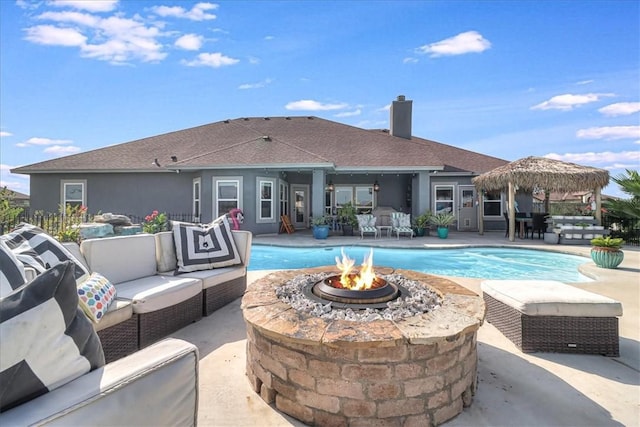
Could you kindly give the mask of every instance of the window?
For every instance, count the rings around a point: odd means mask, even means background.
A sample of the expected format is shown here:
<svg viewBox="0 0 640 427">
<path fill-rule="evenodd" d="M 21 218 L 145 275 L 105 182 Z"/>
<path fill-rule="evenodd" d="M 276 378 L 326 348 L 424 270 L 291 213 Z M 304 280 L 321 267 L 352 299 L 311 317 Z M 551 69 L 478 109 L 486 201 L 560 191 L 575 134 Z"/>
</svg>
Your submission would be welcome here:
<svg viewBox="0 0 640 427">
<path fill-rule="evenodd" d="M 85 191 L 86 181 L 62 181 L 62 189 L 61 206 L 65 209 L 67 205 L 74 207 L 86 206 L 86 197 Z"/>
<path fill-rule="evenodd" d="M 280 215 L 289 215 L 289 187 L 287 182 L 281 181 L 279 184 L 279 191 Z"/>
<path fill-rule="evenodd" d="M 435 214 L 443 213 L 447 212 L 452 213 L 454 212 L 454 188 L 451 184 L 446 186 L 435 186 Z"/>
<path fill-rule="evenodd" d="M 237 208 L 242 209 L 242 177 L 214 178 L 213 177 L 214 205 L 214 217 L 216 218 L 228 213 L 232 209 Z"/>
<path fill-rule="evenodd" d="M 335 204 L 338 209 L 343 205 L 349 202 L 353 203 L 353 187 L 349 186 L 348 187 L 344 186 L 335 186 Z"/>
<path fill-rule="evenodd" d="M 333 192 L 331 191 L 325 190 L 325 215 L 332 215 L 333 213 L 333 209 L 332 196 Z"/>
<path fill-rule="evenodd" d="M 275 202 L 274 197 L 275 179 L 271 178 L 264 178 L 258 177 L 256 180 L 257 195 L 256 202 L 256 210 L 258 214 L 255 222 L 275 222 Z"/>
<path fill-rule="evenodd" d="M 499 191 L 493 190 L 495 191 L 488 191 L 484 192 L 483 199 L 483 216 L 502 216 L 502 193 Z"/>
<path fill-rule="evenodd" d="M 201 178 L 197 178 L 193 180 L 193 203 L 192 207 L 193 221 L 196 222 L 200 222 L 201 212 Z"/>
<path fill-rule="evenodd" d="M 362 211 L 371 212 L 373 208 L 374 196 L 373 186 L 368 186 L 364 187 L 356 187 L 355 190 L 356 197 L 355 204 L 356 208 L 359 212 Z"/>
</svg>

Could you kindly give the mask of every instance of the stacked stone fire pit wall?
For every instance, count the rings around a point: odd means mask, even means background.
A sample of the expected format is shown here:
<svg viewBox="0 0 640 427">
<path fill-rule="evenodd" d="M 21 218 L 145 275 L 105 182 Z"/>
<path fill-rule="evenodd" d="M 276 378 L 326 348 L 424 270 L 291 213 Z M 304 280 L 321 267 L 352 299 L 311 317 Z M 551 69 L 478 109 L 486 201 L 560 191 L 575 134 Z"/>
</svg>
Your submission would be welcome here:
<svg viewBox="0 0 640 427">
<path fill-rule="evenodd" d="M 297 275 L 323 271 L 334 271 L 332 267 L 314 269 L 282 271 L 271 274 L 250 285 L 241 303 L 247 328 L 247 375 L 255 392 L 279 410 L 309 425 L 326 426 L 427 426 L 438 425 L 454 417 L 471 404 L 476 387 L 477 369 L 476 333 L 484 318 L 485 310 L 482 298 L 452 281 L 411 271 L 399 270 L 395 272 L 426 284 L 443 295 L 442 306 L 429 313 L 397 321 L 356 322 L 343 320 L 325 320 L 297 312 L 275 296 L 275 289 Z"/>
</svg>

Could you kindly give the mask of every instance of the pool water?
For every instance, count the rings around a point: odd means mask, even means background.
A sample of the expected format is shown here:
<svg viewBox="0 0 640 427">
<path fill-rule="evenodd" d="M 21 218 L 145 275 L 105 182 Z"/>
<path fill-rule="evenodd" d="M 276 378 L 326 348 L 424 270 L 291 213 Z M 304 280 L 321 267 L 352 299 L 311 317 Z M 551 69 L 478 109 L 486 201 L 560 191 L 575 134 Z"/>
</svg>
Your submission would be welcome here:
<svg viewBox="0 0 640 427">
<path fill-rule="evenodd" d="M 563 282 L 587 282 L 592 280 L 578 272 L 578 266 L 587 262 L 587 258 L 574 255 L 527 249 L 479 247 L 472 248 L 438 249 L 406 249 L 374 248 L 373 266 L 386 266 L 419 271 L 424 273 L 458 277 L 493 279 L 520 279 L 557 280 Z M 253 245 L 250 262 L 249 270 L 294 269 L 331 265 L 335 265 L 335 256 L 341 257 L 341 247 L 323 247 L 319 248 L 299 247 L 285 247 L 262 245 Z M 360 265 L 371 248 L 356 246 L 344 247 L 345 254 L 356 261 L 356 266 Z"/>
</svg>

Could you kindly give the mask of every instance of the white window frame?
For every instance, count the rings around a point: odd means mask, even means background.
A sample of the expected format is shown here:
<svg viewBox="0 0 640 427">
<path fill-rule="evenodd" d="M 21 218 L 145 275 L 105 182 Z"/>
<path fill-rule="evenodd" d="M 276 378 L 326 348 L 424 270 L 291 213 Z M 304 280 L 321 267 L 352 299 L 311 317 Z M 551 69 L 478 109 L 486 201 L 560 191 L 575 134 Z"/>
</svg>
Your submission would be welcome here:
<svg viewBox="0 0 640 427">
<path fill-rule="evenodd" d="M 87 206 L 86 201 L 86 192 L 87 184 L 86 180 L 61 180 L 61 194 L 60 198 L 61 202 L 60 204 L 64 212 L 68 203 L 72 206 L 76 206 L 79 202 L 80 206 Z M 71 199 L 67 197 L 67 187 L 72 185 L 79 185 L 81 188 L 81 194 L 80 198 Z"/>
<path fill-rule="evenodd" d="M 290 215 L 289 208 L 289 185 L 287 181 L 280 180 L 279 185 L 279 212 L 280 216 L 285 215 Z"/>
<path fill-rule="evenodd" d="M 192 206 L 193 222 L 200 222 L 201 220 L 202 205 L 201 204 L 201 190 L 202 192 L 201 178 L 194 178 L 192 188 Z"/>
<path fill-rule="evenodd" d="M 455 185 L 451 184 L 444 185 L 434 185 L 433 202 L 433 212 L 437 214 L 443 209 L 438 209 L 438 203 L 451 203 L 451 209 L 450 213 L 455 214 L 456 204 Z M 438 189 L 446 189 L 451 191 L 451 199 L 438 199 Z"/>
<path fill-rule="evenodd" d="M 243 209 L 243 176 L 232 176 L 226 177 L 220 176 L 218 177 L 212 177 L 213 188 L 212 189 L 212 196 L 213 206 L 212 205 L 213 218 L 217 218 L 229 212 L 219 212 L 219 202 L 224 201 L 236 201 L 236 207 L 239 209 Z M 237 189 L 235 198 L 227 199 L 218 197 L 218 191 L 220 183 L 234 183 Z"/>
<path fill-rule="evenodd" d="M 276 195 L 275 191 L 276 187 L 276 179 L 267 177 L 256 177 L 256 223 L 275 223 L 276 221 L 275 215 Z M 267 185 L 271 187 L 270 198 L 264 198 L 262 192 L 263 185 Z M 263 216 L 262 204 L 266 202 L 270 203 L 269 216 Z"/>
</svg>

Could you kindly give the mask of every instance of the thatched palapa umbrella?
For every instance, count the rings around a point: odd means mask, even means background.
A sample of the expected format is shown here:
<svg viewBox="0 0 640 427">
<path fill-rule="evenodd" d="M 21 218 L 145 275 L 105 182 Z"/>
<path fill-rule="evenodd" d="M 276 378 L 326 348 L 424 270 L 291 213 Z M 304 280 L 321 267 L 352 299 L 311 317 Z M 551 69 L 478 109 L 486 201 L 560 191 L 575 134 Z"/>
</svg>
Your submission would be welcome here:
<svg viewBox="0 0 640 427">
<path fill-rule="evenodd" d="M 478 190 L 508 190 L 509 240 L 515 240 L 515 187 L 526 190 L 532 190 L 536 188 L 544 189 L 546 194 L 553 191 L 564 191 L 569 192 L 587 190 L 594 190 L 596 208 L 595 217 L 601 224 L 601 188 L 609 184 L 609 172 L 605 170 L 547 158 L 532 156 L 517 160 L 492 170 L 474 178 L 473 182 Z"/>
</svg>

